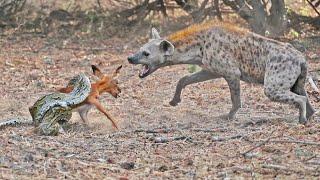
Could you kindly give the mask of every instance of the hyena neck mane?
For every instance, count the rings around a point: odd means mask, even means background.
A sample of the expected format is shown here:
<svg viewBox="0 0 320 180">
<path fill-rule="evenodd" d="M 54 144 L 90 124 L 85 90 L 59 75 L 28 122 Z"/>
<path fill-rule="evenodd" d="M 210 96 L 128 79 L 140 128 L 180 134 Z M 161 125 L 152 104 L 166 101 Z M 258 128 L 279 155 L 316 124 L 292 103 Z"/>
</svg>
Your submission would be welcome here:
<svg viewBox="0 0 320 180">
<path fill-rule="evenodd" d="M 193 42 L 199 43 L 198 42 L 199 39 L 203 39 L 206 37 L 203 37 L 209 29 L 219 28 L 225 31 L 236 34 L 242 35 L 247 33 L 248 31 L 245 29 L 236 26 L 230 23 L 226 22 L 224 22 L 208 21 L 208 22 L 197 24 L 192 25 L 183 29 L 172 34 L 167 37 L 168 40 L 175 45 L 175 48 L 186 46 L 189 44 L 193 44 Z"/>
<path fill-rule="evenodd" d="M 242 35 L 247 33 L 248 30 L 237 27 L 230 23 L 223 22 L 209 21 L 209 22 L 198 24 L 193 25 L 176 32 L 166 37 L 166 39 L 174 45 L 175 49 L 173 56 L 167 58 L 167 61 L 166 65 L 183 64 L 193 64 L 202 65 L 202 51 L 203 41 L 209 38 L 206 36 L 210 34 L 207 32 L 214 28 L 219 29 L 233 34 Z"/>
</svg>

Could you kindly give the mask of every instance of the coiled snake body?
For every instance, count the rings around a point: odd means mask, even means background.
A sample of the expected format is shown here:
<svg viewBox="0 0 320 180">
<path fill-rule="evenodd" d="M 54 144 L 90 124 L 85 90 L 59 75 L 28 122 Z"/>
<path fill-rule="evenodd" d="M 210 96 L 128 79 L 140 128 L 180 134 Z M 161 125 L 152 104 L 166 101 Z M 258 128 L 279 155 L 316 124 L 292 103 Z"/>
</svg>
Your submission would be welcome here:
<svg viewBox="0 0 320 180">
<path fill-rule="evenodd" d="M 60 129 L 65 123 L 71 119 L 72 114 L 72 110 L 80 105 L 88 96 L 91 90 L 91 86 L 90 81 L 83 73 L 76 76 L 69 81 L 68 86 L 72 86 L 74 87 L 73 91 L 67 94 L 63 93 L 54 93 L 46 95 L 35 102 L 33 106 L 28 109 L 32 117 L 32 120 L 27 120 L 23 118 L 15 118 L 9 119 L 5 121 L 0 122 L 0 128 L 12 125 L 25 124 L 32 124 L 36 127 L 36 132 L 42 135 L 57 135 Z"/>
</svg>

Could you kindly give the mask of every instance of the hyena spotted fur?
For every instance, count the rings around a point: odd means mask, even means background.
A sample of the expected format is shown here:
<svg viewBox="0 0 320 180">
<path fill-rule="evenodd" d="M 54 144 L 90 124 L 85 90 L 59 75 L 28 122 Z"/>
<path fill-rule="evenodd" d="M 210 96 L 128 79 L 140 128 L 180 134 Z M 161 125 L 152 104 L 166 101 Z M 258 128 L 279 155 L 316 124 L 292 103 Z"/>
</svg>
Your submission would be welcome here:
<svg viewBox="0 0 320 180">
<path fill-rule="evenodd" d="M 232 108 L 227 117 L 231 120 L 241 106 L 240 91 L 240 80 L 251 83 L 264 84 L 264 92 L 267 97 L 273 101 L 281 102 L 291 104 L 298 106 L 300 115 L 298 121 L 304 125 L 307 121 L 315 112 L 309 101 L 304 87 L 307 74 L 307 65 L 304 55 L 289 44 L 270 39 L 226 23 L 216 23 L 212 22 L 210 23 L 195 25 L 177 32 L 165 38 L 161 38 L 156 29 L 152 28 L 151 39 L 141 47 L 139 51 L 128 57 L 129 63 L 143 65 L 139 75 L 142 79 L 161 67 L 178 64 L 195 64 L 202 67 L 201 71 L 186 76 L 180 79 L 177 85 L 175 94 L 169 105 L 175 106 L 181 101 L 180 97 L 183 88 L 191 84 L 218 78 L 223 78 L 227 81 L 230 91 L 232 104 Z"/>
</svg>

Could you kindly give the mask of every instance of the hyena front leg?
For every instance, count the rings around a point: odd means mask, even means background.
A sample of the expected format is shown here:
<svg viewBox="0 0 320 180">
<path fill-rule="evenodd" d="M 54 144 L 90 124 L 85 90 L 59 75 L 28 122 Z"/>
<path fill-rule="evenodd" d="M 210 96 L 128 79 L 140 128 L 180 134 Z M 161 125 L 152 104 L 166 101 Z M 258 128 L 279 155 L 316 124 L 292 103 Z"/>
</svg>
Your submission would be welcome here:
<svg viewBox="0 0 320 180">
<path fill-rule="evenodd" d="M 168 103 L 172 106 L 176 106 L 176 105 L 181 102 L 181 95 L 182 89 L 183 89 L 188 85 L 200 82 L 206 81 L 212 79 L 220 78 L 221 76 L 207 71 L 205 70 L 201 70 L 201 71 L 194 73 L 190 75 L 185 76 L 179 80 L 178 84 L 177 84 L 175 93 L 173 99 Z"/>
<path fill-rule="evenodd" d="M 230 92 L 232 104 L 232 109 L 230 111 L 228 115 L 228 119 L 232 119 L 236 116 L 235 115 L 241 106 L 240 88 L 240 79 L 237 79 L 225 78 L 228 84 Z"/>
</svg>

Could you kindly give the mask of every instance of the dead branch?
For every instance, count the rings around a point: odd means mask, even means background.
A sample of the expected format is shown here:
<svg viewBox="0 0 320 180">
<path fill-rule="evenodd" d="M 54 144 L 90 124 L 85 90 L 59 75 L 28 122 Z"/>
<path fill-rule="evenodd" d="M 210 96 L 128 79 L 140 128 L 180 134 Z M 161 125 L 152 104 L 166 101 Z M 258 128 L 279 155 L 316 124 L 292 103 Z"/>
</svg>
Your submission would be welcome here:
<svg viewBox="0 0 320 180">
<path fill-rule="evenodd" d="M 137 133 L 142 132 L 154 134 L 159 133 L 168 133 L 174 131 L 175 131 L 175 129 L 163 128 L 161 129 L 150 129 L 146 130 L 142 129 L 135 130 L 134 133 Z"/>
<path fill-rule="evenodd" d="M 227 137 L 223 137 L 215 136 L 212 138 L 212 141 L 215 141 L 213 142 L 217 141 L 222 142 L 220 141 L 225 141 L 233 139 L 237 139 L 245 137 L 245 136 L 240 134 L 238 135 L 231 136 Z"/>
<path fill-rule="evenodd" d="M 293 171 L 293 170 L 288 168 L 284 166 L 272 164 L 264 164 L 263 163 L 262 168 L 265 168 L 277 170 L 289 171 Z"/>
<path fill-rule="evenodd" d="M 213 4 L 214 3 L 213 5 L 215 9 L 216 13 L 217 16 L 220 21 L 224 20 L 222 18 L 220 7 L 219 4 L 219 0 L 214 0 Z"/>
<path fill-rule="evenodd" d="M 308 141 L 292 140 L 271 140 L 268 142 L 273 143 L 289 143 L 298 144 L 309 145 L 320 146 L 320 143 L 316 142 Z"/>
<path fill-rule="evenodd" d="M 272 136 L 271 135 L 276 131 L 274 130 L 270 133 L 270 137 L 263 141 L 259 143 L 255 146 L 240 154 L 244 157 L 246 157 L 247 154 L 256 149 L 266 144 L 273 138 L 276 138 Z"/>
<path fill-rule="evenodd" d="M 290 11 L 287 15 L 291 22 L 290 23 L 288 27 L 288 28 L 292 28 L 296 31 L 300 33 L 301 33 L 301 23 L 305 23 L 309 24 L 317 29 L 320 29 L 320 18 L 318 17 L 313 17 L 301 15 L 293 11 Z"/>
<path fill-rule="evenodd" d="M 308 3 L 314 10 L 318 15 L 319 16 L 320 16 L 320 12 L 318 11 L 316 7 L 319 6 L 320 2 L 319 0 L 318 3 L 314 5 L 315 4 L 311 4 L 313 3 L 309 1 L 311 0 L 307 0 Z"/>
<path fill-rule="evenodd" d="M 249 121 L 244 123 L 241 127 L 244 128 L 249 126 L 260 125 L 265 124 L 263 123 L 267 123 L 270 122 L 266 119 L 258 119 L 260 120 L 253 121 Z"/>
<path fill-rule="evenodd" d="M 192 138 L 191 137 L 183 136 L 179 136 L 175 137 L 156 137 L 151 139 L 156 143 L 166 143 L 172 141 L 178 141 L 182 140 L 187 141 L 191 141 Z"/>
<path fill-rule="evenodd" d="M 195 128 L 193 129 L 192 130 L 192 131 L 199 132 L 211 133 L 216 132 L 225 132 L 229 129 L 227 128 L 223 128 L 209 129 Z"/>
<path fill-rule="evenodd" d="M 164 0 L 159 0 L 160 8 L 161 6 L 161 11 L 166 18 L 168 15 L 166 9 L 166 7 L 164 3 Z"/>
</svg>

